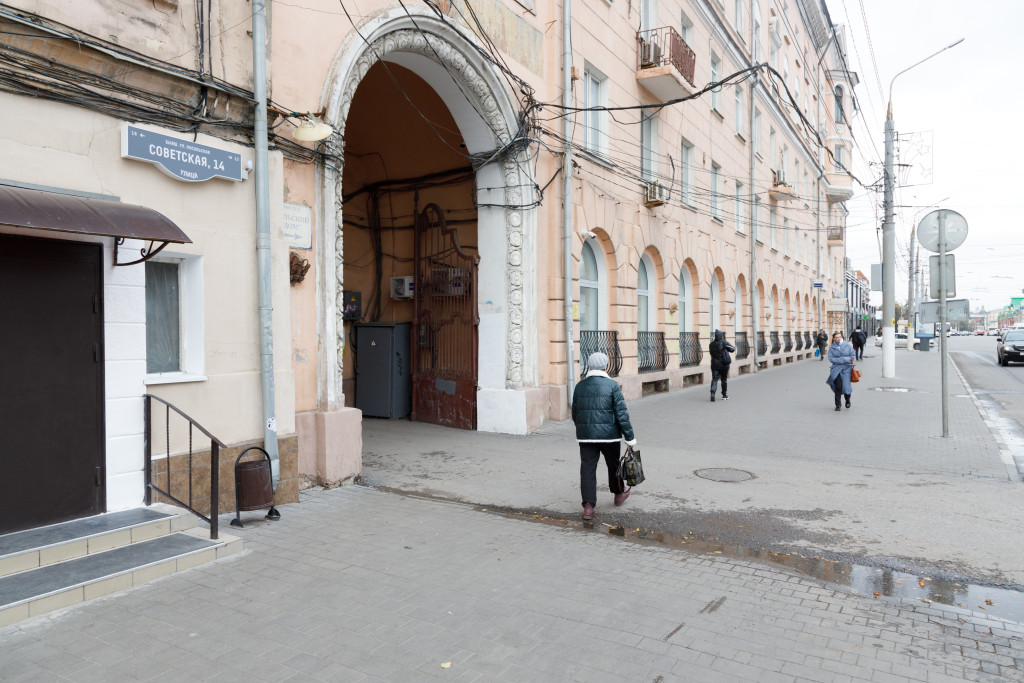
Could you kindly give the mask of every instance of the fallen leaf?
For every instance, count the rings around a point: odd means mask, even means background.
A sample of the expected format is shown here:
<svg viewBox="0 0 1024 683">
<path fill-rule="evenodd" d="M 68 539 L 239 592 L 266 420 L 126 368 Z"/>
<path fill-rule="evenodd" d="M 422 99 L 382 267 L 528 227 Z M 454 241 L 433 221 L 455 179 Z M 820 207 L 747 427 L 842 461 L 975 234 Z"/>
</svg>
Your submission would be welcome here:
<svg viewBox="0 0 1024 683">
<path fill-rule="evenodd" d="M 534 515 L 535 517 L 535 519 L 543 521 L 542 520 L 544 519 L 539 515 Z"/>
<path fill-rule="evenodd" d="M 926 583 L 924 579 L 919 579 L 919 583 L 918 581 L 920 587 L 925 587 L 926 585 Z"/>
<path fill-rule="evenodd" d="M 446 669 L 450 668 L 451 666 L 451 662 L 449 661 L 450 662 L 445 662 L 440 665 L 441 668 Z"/>
<path fill-rule="evenodd" d="M 882 592 L 875 592 L 874 595 L 875 599 L 876 598 L 880 597 L 881 593 Z"/>
<path fill-rule="evenodd" d="M 921 599 L 921 601 L 927 604 L 932 604 L 932 600 L 928 599 Z"/>
<path fill-rule="evenodd" d="M 979 605 L 978 608 L 982 610 L 986 610 L 986 607 Z"/>
<path fill-rule="evenodd" d="M 986 599 L 985 602 L 986 605 L 993 606 L 994 604 L 994 602 L 990 599 Z"/>
</svg>

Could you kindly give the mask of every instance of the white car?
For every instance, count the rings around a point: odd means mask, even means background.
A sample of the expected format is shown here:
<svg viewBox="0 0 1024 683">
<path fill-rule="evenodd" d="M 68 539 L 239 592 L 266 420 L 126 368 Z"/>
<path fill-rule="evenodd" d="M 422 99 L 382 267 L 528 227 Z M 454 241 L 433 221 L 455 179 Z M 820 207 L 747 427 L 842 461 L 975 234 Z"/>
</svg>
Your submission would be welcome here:
<svg viewBox="0 0 1024 683">
<path fill-rule="evenodd" d="M 916 351 L 919 347 L 919 342 L 915 339 L 911 340 L 906 333 L 895 332 L 895 348 L 909 348 L 909 344 L 913 343 L 913 347 Z M 882 336 L 875 336 L 875 343 L 876 347 L 882 347 Z"/>
</svg>

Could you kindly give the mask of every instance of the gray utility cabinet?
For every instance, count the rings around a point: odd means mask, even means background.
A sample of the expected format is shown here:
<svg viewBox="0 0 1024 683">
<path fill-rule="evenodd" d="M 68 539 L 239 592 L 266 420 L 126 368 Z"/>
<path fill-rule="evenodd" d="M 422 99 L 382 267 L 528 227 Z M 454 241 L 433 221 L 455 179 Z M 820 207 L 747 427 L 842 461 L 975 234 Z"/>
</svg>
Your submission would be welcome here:
<svg viewBox="0 0 1024 683">
<path fill-rule="evenodd" d="M 353 326 L 356 354 L 356 381 L 355 398 L 356 406 L 366 416 L 398 419 L 408 417 L 411 411 L 410 322 L 379 322 L 375 323 L 360 323 Z"/>
</svg>

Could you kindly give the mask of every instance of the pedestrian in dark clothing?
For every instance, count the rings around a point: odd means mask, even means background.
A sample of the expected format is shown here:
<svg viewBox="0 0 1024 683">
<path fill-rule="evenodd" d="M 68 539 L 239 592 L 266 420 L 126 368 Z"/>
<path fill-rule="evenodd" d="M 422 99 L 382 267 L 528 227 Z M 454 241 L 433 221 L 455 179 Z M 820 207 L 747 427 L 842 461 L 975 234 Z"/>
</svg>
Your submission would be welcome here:
<svg viewBox="0 0 1024 683">
<path fill-rule="evenodd" d="M 815 337 L 815 342 L 818 350 L 819 360 L 824 362 L 827 352 L 828 338 L 827 334 L 823 328 L 820 328 Z"/>
<path fill-rule="evenodd" d="M 863 358 L 864 349 L 867 339 L 867 335 L 863 332 L 859 326 L 858 326 L 851 336 L 851 342 L 855 351 L 856 360 L 862 360 Z"/>
<path fill-rule="evenodd" d="M 629 497 L 631 490 L 618 475 L 620 455 L 620 440 L 625 439 L 626 445 L 636 447 L 636 442 L 621 389 L 618 383 L 607 375 L 608 356 L 601 352 L 594 352 L 588 359 L 586 378 L 576 385 L 572 401 L 571 415 L 576 427 L 576 434 L 580 450 L 580 482 L 583 511 L 583 519 L 590 520 L 594 517 L 597 495 L 597 466 L 602 454 L 608 471 L 609 490 L 614 494 L 614 505 L 619 506 Z"/>
<path fill-rule="evenodd" d="M 728 375 L 732 359 L 729 353 L 736 351 L 735 347 L 727 342 L 722 331 L 715 329 L 713 341 L 709 345 L 709 354 L 711 359 L 712 379 L 710 390 L 710 400 L 714 403 L 719 379 L 721 380 L 723 400 L 728 400 Z"/>
<path fill-rule="evenodd" d="M 842 333 L 837 331 L 833 334 L 831 346 L 828 351 L 828 355 L 831 365 L 829 377 L 826 382 L 834 392 L 835 402 L 835 411 L 841 411 L 840 396 L 845 397 L 845 404 L 848 410 L 851 406 L 852 385 L 851 378 L 855 353 L 851 344 L 843 340 Z"/>
</svg>

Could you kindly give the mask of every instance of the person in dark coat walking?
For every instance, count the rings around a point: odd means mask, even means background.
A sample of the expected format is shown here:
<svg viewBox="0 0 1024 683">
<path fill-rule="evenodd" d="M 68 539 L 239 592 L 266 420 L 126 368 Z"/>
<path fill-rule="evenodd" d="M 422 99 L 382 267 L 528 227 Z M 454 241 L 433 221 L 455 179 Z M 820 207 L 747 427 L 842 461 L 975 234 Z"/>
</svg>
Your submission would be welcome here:
<svg viewBox="0 0 1024 683">
<path fill-rule="evenodd" d="M 728 353 L 736 351 L 735 347 L 727 342 L 722 331 L 715 329 L 713 341 L 709 345 L 709 354 L 711 359 L 712 379 L 710 390 L 710 401 L 714 403 L 718 383 L 721 378 L 723 400 L 728 400 L 728 392 L 727 388 L 729 371 L 732 359 Z"/>
<path fill-rule="evenodd" d="M 830 373 L 826 382 L 834 392 L 835 402 L 835 411 L 841 411 L 840 396 L 845 397 L 845 404 L 848 410 L 851 406 L 852 385 L 851 378 L 855 352 L 851 344 L 843 340 L 842 333 L 837 331 L 833 333 L 832 343 L 828 351 L 828 356 L 831 364 Z"/>
<path fill-rule="evenodd" d="M 866 346 L 867 336 L 862 330 L 859 326 L 858 326 L 853 333 L 850 340 L 855 351 L 856 360 L 863 360 L 864 347 Z"/>
<path fill-rule="evenodd" d="M 815 342 L 818 349 L 819 360 L 824 361 L 826 356 L 828 343 L 828 336 L 824 329 L 820 328 L 818 332 L 815 336 Z"/>
<path fill-rule="evenodd" d="M 571 413 L 576 429 L 576 435 L 580 450 L 580 482 L 584 521 L 594 517 L 597 498 L 597 466 L 602 454 L 608 471 L 609 490 L 614 494 L 614 504 L 619 507 L 629 496 L 631 491 L 618 474 L 620 455 L 620 440 L 625 439 L 626 444 L 635 448 L 637 444 L 619 383 L 609 377 L 606 371 L 609 361 L 606 353 L 596 352 L 588 357 L 586 378 L 576 385 L 573 395 Z"/>
</svg>

